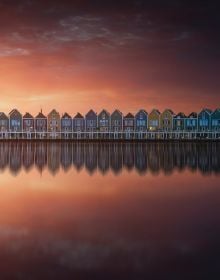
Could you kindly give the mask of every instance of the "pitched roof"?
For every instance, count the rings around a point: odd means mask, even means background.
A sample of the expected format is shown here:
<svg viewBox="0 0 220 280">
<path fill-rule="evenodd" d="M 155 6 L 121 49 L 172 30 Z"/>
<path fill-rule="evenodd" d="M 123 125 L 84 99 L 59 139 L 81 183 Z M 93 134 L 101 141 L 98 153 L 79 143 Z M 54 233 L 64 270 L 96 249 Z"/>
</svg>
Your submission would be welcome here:
<svg viewBox="0 0 220 280">
<path fill-rule="evenodd" d="M 134 115 L 129 112 L 128 114 L 123 117 L 125 118 L 134 118 Z"/>
<path fill-rule="evenodd" d="M 104 109 L 98 114 L 101 115 L 102 113 L 106 113 L 109 117 L 110 115 L 110 113 L 105 109 Z"/>
<path fill-rule="evenodd" d="M 179 112 L 177 115 L 176 114 L 174 118 L 179 118 L 177 117 L 182 118 L 186 118 L 186 116 L 183 112 Z"/>
<path fill-rule="evenodd" d="M 209 113 L 210 115 L 212 112 L 213 111 L 207 108 L 203 108 L 200 113 L 203 111 L 205 111 Z"/>
<path fill-rule="evenodd" d="M 96 114 L 93 109 L 90 109 L 86 115 L 87 116 L 92 113 L 93 114 L 97 116 L 97 112 Z"/>
<path fill-rule="evenodd" d="M 8 114 L 10 115 L 14 113 L 22 114 L 16 109 L 12 109 L 14 110 L 10 110 L 12 111 Z"/>
<path fill-rule="evenodd" d="M 120 114 L 122 117 L 122 113 L 119 109 L 115 109 L 113 113 L 111 115 L 115 114 L 116 113 Z"/>
<path fill-rule="evenodd" d="M 45 120 L 46 116 L 41 112 L 43 111 L 39 112 L 37 116 L 35 117 L 38 118 L 44 118 Z"/>
<path fill-rule="evenodd" d="M 160 115 L 161 114 L 159 110 L 157 109 L 153 109 L 150 113 L 150 114 L 155 111 L 156 113 Z"/>
<path fill-rule="evenodd" d="M 65 112 L 62 117 L 63 118 L 71 118 L 71 116 L 66 112 Z"/>
<path fill-rule="evenodd" d="M 197 113 L 195 112 L 191 112 L 188 116 L 188 118 L 197 118 Z"/>
<path fill-rule="evenodd" d="M 74 118 L 84 119 L 82 118 L 84 118 L 82 114 L 78 112 L 75 116 Z"/>
<path fill-rule="evenodd" d="M 0 112 L 0 118 L 8 119 L 7 115 L 3 112 Z"/>
<path fill-rule="evenodd" d="M 27 111 L 23 117 L 24 118 L 28 118 L 29 119 L 34 117 L 29 113 Z"/>
<path fill-rule="evenodd" d="M 167 111 L 171 114 L 174 115 L 174 112 L 170 109 L 165 109 L 163 113 Z"/>
</svg>

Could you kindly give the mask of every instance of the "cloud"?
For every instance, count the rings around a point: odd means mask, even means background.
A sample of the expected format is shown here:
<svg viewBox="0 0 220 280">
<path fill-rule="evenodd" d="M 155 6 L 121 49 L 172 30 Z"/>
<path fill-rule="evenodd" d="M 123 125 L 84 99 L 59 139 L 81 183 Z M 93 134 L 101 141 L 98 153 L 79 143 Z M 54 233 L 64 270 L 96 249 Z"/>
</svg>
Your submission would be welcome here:
<svg viewBox="0 0 220 280">
<path fill-rule="evenodd" d="M 0 57 L 4 57 L 17 56 L 26 56 L 30 55 L 30 51 L 26 49 L 20 48 L 0 48 Z"/>
</svg>

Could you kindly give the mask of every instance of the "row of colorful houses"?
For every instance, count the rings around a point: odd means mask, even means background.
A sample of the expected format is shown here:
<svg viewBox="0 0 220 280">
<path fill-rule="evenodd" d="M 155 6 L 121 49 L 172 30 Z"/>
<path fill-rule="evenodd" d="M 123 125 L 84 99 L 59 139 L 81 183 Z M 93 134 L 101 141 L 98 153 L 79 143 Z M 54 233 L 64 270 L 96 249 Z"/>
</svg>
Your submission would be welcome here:
<svg viewBox="0 0 220 280">
<path fill-rule="evenodd" d="M 61 132 L 65 133 L 74 132 L 93 132 L 97 131 L 104 132 L 128 132 L 165 131 L 199 131 L 203 132 L 216 131 L 220 131 L 220 108 L 213 111 L 207 109 L 203 109 L 198 113 L 194 112 L 188 115 L 181 112 L 175 115 L 171 109 L 167 109 L 162 112 L 154 108 L 149 114 L 144 110 L 140 110 L 134 115 L 129 113 L 124 116 L 119 110 L 115 110 L 111 115 L 107 110 L 103 110 L 98 114 L 91 109 L 84 117 L 82 114 L 78 113 L 72 118 L 67 112 L 62 115 L 54 109 L 46 116 L 41 112 L 35 117 L 29 113 L 21 114 L 17 109 L 13 109 L 8 116 L 4 113 L 0 112 L 0 133 L 15 132 L 25 132 L 29 133 L 36 132 L 40 133 L 49 132 Z"/>
</svg>

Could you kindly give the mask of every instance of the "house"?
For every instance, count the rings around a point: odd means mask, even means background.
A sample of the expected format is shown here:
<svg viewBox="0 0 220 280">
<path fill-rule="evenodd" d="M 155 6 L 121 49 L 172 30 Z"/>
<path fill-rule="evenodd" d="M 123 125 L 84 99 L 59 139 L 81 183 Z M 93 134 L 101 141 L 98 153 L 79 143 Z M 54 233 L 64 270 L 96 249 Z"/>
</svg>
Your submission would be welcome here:
<svg viewBox="0 0 220 280">
<path fill-rule="evenodd" d="M 186 115 L 182 112 L 179 113 L 173 117 L 173 130 L 176 131 L 184 131 L 185 125 L 185 121 Z"/>
<path fill-rule="evenodd" d="M 160 118 L 160 129 L 163 131 L 171 131 L 173 128 L 173 119 L 174 115 L 173 111 L 169 109 L 166 109 L 161 113 Z"/>
<path fill-rule="evenodd" d="M 96 131 L 97 129 L 97 115 L 92 109 L 85 115 L 85 119 L 86 131 L 89 132 Z"/>
<path fill-rule="evenodd" d="M 134 115 L 129 112 L 125 117 L 124 115 L 123 122 L 123 130 L 126 132 L 133 132 L 135 127 L 135 120 Z"/>
<path fill-rule="evenodd" d="M 59 112 L 57 112 L 54 108 L 48 115 L 47 119 L 48 123 L 48 132 L 49 132 L 51 137 L 53 138 L 57 138 L 59 135 L 60 130 L 61 132 L 61 121 Z"/>
<path fill-rule="evenodd" d="M 34 117 L 29 113 L 25 113 L 25 115 L 23 117 L 23 132 L 29 133 L 28 134 L 28 135 L 32 135 L 30 134 L 34 132 Z"/>
<path fill-rule="evenodd" d="M 160 126 L 160 111 L 156 109 L 153 109 L 148 116 L 148 130 L 151 131 L 158 131 Z"/>
<path fill-rule="evenodd" d="M 72 126 L 72 118 L 68 113 L 64 113 L 62 117 L 61 118 L 61 128 L 62 136 L 65 138 L 71 138 Z"/>
<path fill-rule="evenodd" d="M 184 127 L 186 131 L 196 131 L 197 129 L 198 124 L 197 113 L 195 112 L 190 113 L 185 119 L 185 122 Z"/>
<path fill-rule="evenodd" d="M 123 129 L 123 117 L 122 113 L 118 110 L 116 109 L 111 115 L 111 131 L 114 132 L 121 132 Z"/>
<path fill-rule="evenodd" d="M 209 109 L 202 109 L 202 110 L 198 115 L 198 130 L 203 132 L 208 131 L 211 129 L 211 117 L 212 111 Z"/>
<path fill-rule="evenodd" d="M 76 132 L 83 132 L 85 129 L 85 120 L 83 116 L 78 112 L 73 119 L 73 131 Z"/>
<path fill-rule="evenodd" d="M 43 138 L 42 137 L 46 136 L 47 128 L 47 117 L 42 113 L 42 109 L 37 116 L 35 118 L 35 130 L 37 134 L 37 137 Z"/>
<path fill-rule="evenodd" d="M 11 132 L 22 132 L 22 115 L 17 109 L 13 109 L 9 114 L 9 127 Z"/>
<path fill-rule="evenodd" d="M 0 136 L 4 136 L 3 137 L 7 135 L 7 133 L 9 130 L 9 119 L 6 115 L 5 113 L 1 112 L 0 113 Z"/>
<path fill-rule="evenodd" d="M 110 115 L 108 111 L 104 109 L 98 114 L 98 127 L 100 132 L 108 132 L 110 129 Z"/>
<path fill-rule="evenodd" d="M 138 111 L 135 116 L 135 130 L 139 132 L 144 131 L 146 131 L 147 130 L 148 116 L 147 112 L 144 110 L 142 109 Z"/>
<path fill-rule="evenodd" d="M 211 115 L 211 127 L 212 131 L 220 131 L 220 108 L 217 108 Z"/>
</svg>

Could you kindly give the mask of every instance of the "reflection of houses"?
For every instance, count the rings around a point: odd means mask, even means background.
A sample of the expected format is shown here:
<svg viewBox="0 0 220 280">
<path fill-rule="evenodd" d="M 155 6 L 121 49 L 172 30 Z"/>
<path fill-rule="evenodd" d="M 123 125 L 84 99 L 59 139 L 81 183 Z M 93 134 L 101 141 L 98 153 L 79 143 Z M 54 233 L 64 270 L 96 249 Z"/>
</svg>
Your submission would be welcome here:
<svg viewBox="0 0 220 280">
<path fill-rule="evenodd" d="M 198 130 L 202 132 L 209 131 L 211 126 L 211 115 L 212 111 L 208 109 L 203 109 L 198 115 Z"/>
<path fill-rule="evenodd" d="M 26 113 L 23 117 L 23 131 L 27 133 L 27 138 L 31 138 L 31 133 L 35 132 L 34 131 L 34 120 L 33 116 L 29 113 Z"/>
<path fill-rule="evenodd" d="M 85 116 L 86 131 L 89 132 L 96 131 L 97 129 L 97 114 L 92 110 L 90 110 Z"/>
<path fill-rule="evenodd" d="M 212 131 L 220 131 L 220 108 L 216 109 L 211 115 L 211 125 Z"/>
<path fill-rule="evenodd" d="M 52 143 L 48 143 L 47 152 L 48 165 L 48 169 L 53 175 L 57 173 L 60 167 L 60 153 L 61 151 L 59 143 L 53 142 Z"/>
<path fill-rule="evenodd" d="M 71 138 L 72 126 L 72 119 L 70 115 L 66 113 L 64 113 L 64 114 L 61 118 L 61 127 L 62 137 L 67 138 Z"/>
<path fill-rule="evenodd" d="M 79 113 L 77 113 L 73 119 L 73 131 L 76 132 L 83 132 L 85 129 L 85 121 L 83 116 Z"/>
<path fill-rule="evenodd" d="M 91 175 L 97 168 L 97 150 L 98 146 L 96 144 L 92 143 L 89 143 L 85 145 L 85 166 L 86 168 L 89 172 Z"/>
<path fill-rule="evenodd" d="M 134 145 L 130 143 L 125 143 L 123 146 L 123 161 L 124 167 L 125 167 L 129 170 L 131 170 L 134 166 Z"/>
<path fill-rule="evenodd" d="M 48 115 L 48 130 L 50 137 L 55 138 L 56 138 L 60 135 L 57 133 L 61 131 L 61 124 L 60 115 L 54 108 Z"/>
<path fill-rule="evenodd" d="M 160 122 L 160 112 L 156 109 L 154 109 L 149 113 L 148 118 L 148 130 L 151 131 L 157 131 L 159 130 Z"/>
<path fill-rule="evenodd" d="M 179 113 L 173 117 L 173 129 L 176 131 L 184 131 L 185 123 L 185 119 L 186 117 L 184 113 L 181 112 Z"/>
<path fill-rule="evenodd" d="M 123 129 L 123 116 L 121 112 L 119 110 L 115 110 L 111 115 L 111 131 L 114 132 L 121 132 Z"/>
<path fill-rule="evenodd" d="M 35 129 L 37 133 L 37 137 L 41 138 L 41 137 L 45 136 L 45 134 L 47 131 L 47 120 L 46 116 L 42 113 L 42 110 L 35 118 Z"/>
<path fill-rule="evenodd" d="M 189 114 L 188 117 L 185 118 L 185 126 L 184 126 L 186 131 L 196 131 L 197 129 L 198 121 L 197 117 L 197 113 L 195 112 L 193 112 Z"/>
<path fill-rule="evenodd" d="M 104 109 L 98 114 L 98 127 L 100 132 L 108 132 L 110 128 L 110 115 L 108 111 Z"/>
<path fill-rule="evenodd" d="M 13 109 L 9 114 L 9 123 L 10 131 L 13 132 L 21 132 L 22 130 L 22 116 L 20 112 L 16 109 Z"/>
<path fill-rule="evenodd" d="M 7 142 L 0 142 L 0 169 L 1 171 L 5 169 L 7 166 L 9 162 L 9 153 L 10 155 L 9 148 L 9 143 Z"/>
<path fill-rule="evenodd" d="M 151 172 L 151 173 L 156 174 L 159 172 L 160 168 L 160 160 L 159 146 L 157 143 L 150 143 L 150 145 L 148 147 L 148 151 L 147 155 L 148 159 L 148 167 Z"/>
<path fill-rule="evenodd" d="M 123 159 L 122 144 L 118 143 L 112 143 L 114 144 L 110 144 L 110 164 L 111 168 L 115 174 L 117 174 L 122 170 L 123 164 Z"/>
<path fill-rule="evenodd" d="M 140 144 L 135 145 L 135 167 L 137 171 L 141 174 L 145 173 L 147 170 L 147 148 L 145 144 L 140 143 Z"/>
<path fill-rule="evenodd" d="M 140 110 L 136 113 L 135 118 L 135 130 L 139 132 L 144 131 L 148 130 L 147 129 L 148 117 L 148 115 L 146 111 L 142 109 L 143 110 Z"/>
<path fill-rule="evenodd" d="M 174 114 L 172 110 L 168 109 L 167 109 L 163 111 L 160 116 L 160 129 L 164 131 L 171 131 L 173 127 L 173 118 Z"/>
<path fill-rule="evenodd" d="M 22 152 L 22 148 L 21 143 L 17 142 L 18 143 L 10 143 L 9 154 L 9 165 L 11 172 L 16 176 L 21 169 L 22 165 L 22 156 L 21 158 Z"/>
<path fill-rule="evenodd" d="M 109 158 L 109 145 L 103 144 L 99 145 L 99 146 L 97 150 L 98 152 L 98 167 L 100 171 L 104 174 L 109 170 L 110 159 Z"/>
<path fill-rule="evenodd" d="M 2 137 L 6 136 L 9 129 L 9 118 L 7 117 L 5 113 L 1 112 L 0 113 L 0 137 Z"/>
<path fill-rule="evenodd" d="M 135 124 L 135 120 L 134 115 L 129 112 L 128 114 L 124 116 L 123 121 L 123 130 L 126 132 L 133 132 L 134 130 Z"/>
<path fill-rule="evenodd" d="M 84 165 L 85 160 L 84 149 L 84 144 L 79 142 L 75 143 L 73 143 L 72 152 L 73 150 L 72 154 L 73 160 L 73 164 L 74 166 L 78 171 L 81 170 Z"/>
<path fill-rule="evenodd" d="M 35 147 L 35 164 L 37 168 L 41 173 L 46 166 L 47 164 L 47 144 L 44 142 L 38 142 Z"/>
<path fill-rule="evenodd" d="M 33 142 L 27 142 L 29 143 L 24 143 L 22 149 L 22 153 L 23 165 L 26 171 L 29 171 L 34 164 L 34 157 L 35 147 Z"/>
<path fill-rule="evenodd" d="M 62 168 L 66 171 L 70 169 L 72 164 L 72 147 L 71 143 L 67 142 L 62 142 L 61 145 L 61 164 Z"/>
</svg>

